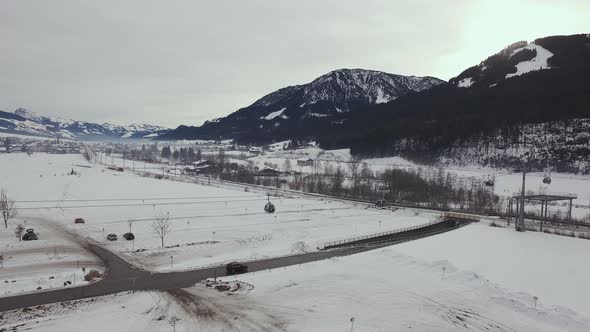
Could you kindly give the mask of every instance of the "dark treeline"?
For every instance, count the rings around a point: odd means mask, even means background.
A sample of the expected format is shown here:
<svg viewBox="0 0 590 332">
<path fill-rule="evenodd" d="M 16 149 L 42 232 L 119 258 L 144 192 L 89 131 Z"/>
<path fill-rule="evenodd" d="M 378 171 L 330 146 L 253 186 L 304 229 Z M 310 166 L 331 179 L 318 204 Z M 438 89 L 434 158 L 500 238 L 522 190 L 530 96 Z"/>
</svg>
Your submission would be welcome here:
<svg viewBox="0 0 590 332">
<path fill-rule="evenodd" d="M 374 173 L 367 168 L 366 164 L 361 167 L 358 163 L 350 163 L 349 167 L 350 175 L 345 175 L 344 171 L 339 167 L 334 170 L 326 169 L 324 173 L 312 174 L 299 174 L 293 173 L 287 176 L 259 176 L 253 171 L 240 166 L 238 170 L 210 175 L 222 179 L 243 183 L 296 190 L 338 197 L 370 201 L 385 200 L 395 203 L 440 208 L 451 208 L 482 212 L 504 212 L 504 203 L 499 197 L 493 194 L 492 187 L 485 185 L 485 180 L 478 178 L 461 178 L 451 173 L 447 173 L 441 168 L 437 170 L 419 168 L 415 170 L 391 169 L 378 173 Z M 229 170 L 229 164 L 224 169 Z"/>
<path fill-rule="evenodd" d="M 324 148 L 351 146 L 351 152 L 356 155 L 388 155 L 408 153 L 434 154 L 450 146 L 458 140 L 464 140 L 494 135 L 499 130 L 509 136 L 517 136 L 516 130 L 526 124 L 567 121 L 590 117 L 590 50 L 587 46 L 589 38 L 585 35 L 566 37 L 552 37 L 540 39 L 535 42 L 557 55 L 548 59 L 551 69 L 530 72 L 525 75 L 504 79 L 507 74 L 514 70 L 514 62 L 528 59 L 536 54 L 524 50 L 513 57 L 507 57 L 514 49 L 523 44 L 517 44 L 489 59 L 485 70 L 480 66 L 471 67 L 448 84 L 438 86 L 418 94 L 401 97 L 390 103 L 372 106 L 353 114 L 353 118 L 343 124 L 343 130 L 336 135 L 328 133 L 319 140 Z M 470 88 L 458 88 L 452 83 L 463 77 L 478 77 L 482 78 Z M 414 144 L 403 146 L 404 140 L 411 140 Z"/>
<path fill-rule="evenodd" d="M 160 156 L 163 158 L 168 159 L 186 164 L 201 160 L 202 158 L 202 153 L 200 149 L 196 149 L 196 153 L 193 147 L 182 147 L 179 149 L 173 149 L 172 150 L 170 146 L 166 146 L 162 148 Z"/>
</svg>

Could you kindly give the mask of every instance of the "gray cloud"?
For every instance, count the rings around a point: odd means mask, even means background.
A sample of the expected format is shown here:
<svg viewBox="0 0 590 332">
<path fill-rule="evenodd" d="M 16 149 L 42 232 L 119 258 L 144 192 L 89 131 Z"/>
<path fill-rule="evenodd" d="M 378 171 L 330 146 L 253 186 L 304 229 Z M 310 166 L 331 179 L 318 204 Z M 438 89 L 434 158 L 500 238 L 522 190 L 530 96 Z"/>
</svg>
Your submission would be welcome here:
<svg viewBox="0 0 590 332">
<path fill-rule="evenodd" d="M 447 79 L 511 42 L 545 35 L 588 31 L 590 6 L 583 1 L 562 1 L 558 8 L 562 21 L 549 20 L 555 5 L 546 0 L 514 1 L 376 1 L 217 1 L 213 3 L 202 1 L 44 1 L 20 0 L 4 2 L 0 17 L 0 107 L 7 111 L 21 106 L 45 114 L 77 119 L 123 123 L 138 121 L 175 126 L 179 124 L 199 124 L 208 119 L 225 115 L 252 102 L 263 95 L 284 86 L 305 83 L 331 70 L 344 67 L 373 69 L 402 74 L 429 75 Z M 506 20 L 503 14 L 516 12 L 524 15 L 522 20 Z M 526 18 L 532 10 L 536 17 Z M 503 29 L 494 29 L 493 22 Z"/>
</svg>

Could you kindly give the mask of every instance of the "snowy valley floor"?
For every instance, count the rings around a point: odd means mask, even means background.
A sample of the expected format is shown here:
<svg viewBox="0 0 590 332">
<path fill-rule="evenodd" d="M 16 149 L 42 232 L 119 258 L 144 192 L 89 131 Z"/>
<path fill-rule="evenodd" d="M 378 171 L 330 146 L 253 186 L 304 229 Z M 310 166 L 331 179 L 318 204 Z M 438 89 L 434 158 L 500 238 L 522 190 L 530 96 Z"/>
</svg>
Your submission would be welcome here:
<svg viewBox="0 0 590 332">
<path fill-rule="evenodd" d="M 350 318 L 354 316 L 354 331 L 590 331 L 590 319 L 590 269 L 586 264 L 590 241 L 535 232 L 516 233 L 512 228 L 489 227 L 489 221 L 483 221 L 450 232 L 361 254 L 221 279 L 230 282 L 230 291 L 219 291 L 202 283 L 173 293 L 145 292 L 129 293 L 0 313 L 0 329 L 23 331 L 66 331 L 80 329 L 87 331 L 170 331 L 177 317 L 176 331 L 344 331 L 351 328 Z M 18 155 L 0 155 L 0 165 L 11 165 L 11 175 L 0 175 L 0 183 L 21 205 L 19 220 L 27 219 L 42 235 L 42 240 L 19 244 L 11 231 L 0 231 L 3 250 L 24 250 L 32 253 L 31 264 L 43 264 L 53 252 L 50 248 L 63 245 L 64 237 L 42 222 L 49 220 L 83 236 L 88 236 L 127 259 L 147 268 L 160 271 L 182 269 L 239 259 L 274 256 L 317 249 L 323 242 L 430 222 L 437 214 L 409 210 L 387 211 L 368 209 L 364 206 L 328 200 L 289 197 L 271 198 L 277 205 L 277 220 L 261 211 L 267 197 L 256 193 L 145 178 L 126 173 L 111 172 L 87 163 L 79 156 Z M 159 249 L 159 239 L 152 234 L 150 218 L 160 212 L 171 212 L 173 231 L 165 243 L 172 248 Z M 112 232 L 119 235 L 128 230 L 128 219 L 140 219 L 131 226 L 138 238 L 135 243 L 122 240 L 108 243 L 103 236 Z M 70 262 L 91 258 L 68 251 Z M 87 224 L 74 225 L 73 218 L 83 216 Z M 80 176 L 64 175 L 74 167 Z M 29 259 L 23 258 L 9 263 L 16 266 Z M 24 200 L 40 200 L 53 202 L 33 203 Z M 48 206 L 42 210 L 25 208 Z M 106 204 L 110 207 L 88 207 Z M 23 279 L 28 272 L 19 272 Z"/>
<path fill-rule="evenodd" d="M 274 214 L 266 214 L 263 209 L 267 201 L 266 194 L 143 177 L 127 172 L 115 172 L 96 165 L 90 165 L 79 155 L 56 155 L 38 154 L 28 157 L 24 154 L 0 155 L 0 163 L 11 166 L 13 173 L 0 175 L 0 183 L 17 203 L 19 214 L 13 225 L 25 219 L 38 218 L 50 224 L 60 225 L 70 231 L 98 242 L 107 249 L 123 254 L 124 258 L 149 270 L 156 271 L 187 269 L 236 260 L 243 260 L 314 251 L 326 242 L 393 230 L 432 222 L 438 213 L 405 210 L 391 211 L 368 208 L 366 204 L 357 204 L 327 199 L 292 197 L 270 197 L 277 209 Z M 170 215 L 171 230 L 164 240 L 166 248 L 161 247 L 160 240 L 153 232 L 154 217 L 161 215 Z M 131 229 L 136 237 L 134 241 L 125 241 L 121 235 L 130 229 L 128 220 L 134 220 Z M 119 241 L 107 241 L 106 236 L 111 233 L 118 235 Z M 76 217 L 85 218 L 85 224 L 73 224 Z M 66 175 L 73 168 L 78 175 Z"/>
<path fill-rule="evenodd" d="M 0 328 L 11 328 L 15 318 L 28 329 L 43 331 L 63 331 L 77 323 L 86 326 L 85 331 L 104 331 L 104 327 L 93 324 L 100 316 L 112 315 L 111 324 L 121 331 L 130 331 L 140 327 L 147 331 L 170 331 L 170 319 L 179 318 L 176 331 L 341 331 L 350 329 L 350 318 L 355 317 L 355 331 L 590 331 L 590 300 L 582 294 L 590 294 L 590 287 L 584 281 L 590 279 L 590 269 L 580 262 L 590 248 L 590 241 L 531 232 L 521 234 L 509 229 L 490 227 L 483 222 L 432 237 L 356 255 L 221 279 L 229 282 L 230 291 L 219 291 L 202 283 L 173 294 L 148 292 L 106 297 L 68 309 L 50 310 L 51 314 L 43 318 L 19 310 L 7 313 Z M 520 248 L 523 252 L 515 255 L 514 250 Z"/>
<path fill-rule="evenodd" d="M 33 228 L 40 238 L 36 241 L 19 241 L 11 229 L 0 231 L 0 254 L 3 258 L 0 264 L 0 296 L 39 290 L 77 286 L 87 284 L 83 276 L 92 269 L 103 272 L 104 268 L 101 261 L 95 256 L 85 250 L 69 235 L 37 219 L 33 218 L 22 224 L 27 228 Z"/>
</svg>

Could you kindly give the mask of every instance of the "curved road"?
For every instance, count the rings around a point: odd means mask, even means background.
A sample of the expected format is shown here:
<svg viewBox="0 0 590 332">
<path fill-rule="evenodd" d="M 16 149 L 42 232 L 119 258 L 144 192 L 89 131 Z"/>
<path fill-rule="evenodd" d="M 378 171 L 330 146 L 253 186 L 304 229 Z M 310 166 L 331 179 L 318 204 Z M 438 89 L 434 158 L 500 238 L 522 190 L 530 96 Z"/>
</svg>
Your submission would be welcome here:
<svg viewBox="0 0 590 332">
<path fill-rule="evenodd" d="M 99 281 L 83 286 L 30 293 L 0 298 L 0 312 L 21 308 L 106 295 L 127 291 L 144 290 L 160 290 L 164 291 L 189 287 L 200 281 L 208 278 L 225 276 L 225 266 L 221 265 L 207 268 L 179 272 L 153 273 L 136 268 L 115 254 L 92 243 L 86 243 L 85 247 L 103 260 L 108 269 L 106 277 Z M 341 256 L 345 256 L 354 254 L 442 233 L 464 226 L 468 222 L 453 222 L 440 227 L 417 233 L 401 232 L 393 235 L 386 241 L 380 239 L 378 243 L 368 243 L 358 246 L 286 256 L 258 260 L 246 262 L 250 273 L 258 271 L 306 263 Z"/>
</svg>

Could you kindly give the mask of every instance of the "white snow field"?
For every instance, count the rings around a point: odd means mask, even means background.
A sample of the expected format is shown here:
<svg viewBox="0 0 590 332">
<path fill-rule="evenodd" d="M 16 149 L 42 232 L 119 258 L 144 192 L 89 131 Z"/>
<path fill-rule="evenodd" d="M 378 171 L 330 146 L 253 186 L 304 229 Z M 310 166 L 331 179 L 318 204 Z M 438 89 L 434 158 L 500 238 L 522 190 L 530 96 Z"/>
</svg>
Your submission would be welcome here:
<svg viewBox="0 0 590 332">
<path fill-rule="evenodd" d="M 174 317 L 179 318 L 176 331 L 336 331 L 351 330 L 350 318 L 354 316 L 354 331 L 590 331 L 590 269 L 586 264 L 590 241 L 535 232 L 516 233 L 512 228 L 490 227 L 486 220 L 447 233 L 365 253 L 295 266 L 223 278 L 226 282 L 239 279 L 239 292 L 221 292 L 200 283 L 173 296 L 167 293 L 149 292 L 126 293 L 89 300 L 38 307 L 26 312 L 19 310 L 4 313 L 0 328 L 10 329 L 17 325 L 35 331 L 63 331 L 83 326 L 85 331 L 124 330 L 171 331 Z M 219 187 L 145 178 L 125 172 L 113 172 L 85 162 L 81 156 L 36 154 L 30 157 L 23 154 L 0 155 L 0 166 L 10 165 L 9 172 L 0 172 L 0 183 L 21 208 L 17 219 L 40 231 L 42 240 L 25 244 L 47 247 L 42 241 L 64 241 L 64 235 L 52 233 L 54 223 L 85 236 L 89 236 L 135 263 L 156 271 L 183 269 L 236 260 L 274 256 L 313 250 L 327 241 L 430 222 L 437 214 L 409 210 L 387 211 L 326 199 L 270 197 L 277 207 L 276 215 L 267 215 L 262 211 L 266 195 Z M 160 240 L 152 234 L 150 219 L 160 212 L 170 212 L 173 231 L 164 242 L 172 248 L 159 249 Z M 128 230 L 127 219 L 140 219 L 131 226 L 138 239 L 134 242 L 124 241 L 120 235 Z M 2 232 L 2 243 L 18 243 L 10 229 Z M 119 235 L 119 241 L 107 242 L 104 237 L 111 232 Z M 86 219 L 83 225 L 72 223 L 77 215 Z M 79 175 L 64 175 L 74 167 Z"/>
<path fill-rule="evenodd" d="M 279 169 L 284 168 L 285 160 L 289 158 L 292 169 L 306 173 L 323 172 L 325 166 L 330 166 L 334 169 L 339 166 L 346 175 L 350 172 L 348 165 L 351 159 L 349 149 L 329 150 L 324 150 L 315 147 L 292 150 L 280 150 L 247 159 L 260 167 L 266 162 L 276 164 Z M 536 192 L 577 194 L 578 198 L 573 203 L 590 206 L 590 175 L 580 175 L 560 173 L 550 173 L 552 181 L 550 185 L 543 184 L 544 173 L 535 172 L 526 174 L 526 189 Z M 501 196 L 508 197 L 520 192 L 522 183 L 522 174 L 507 172 L 509 171 L 476 166 L 466 167 L 456 167 L 444 167 L 444 170 L 461 178 L 471 178 L 486 179 L 490 177 L 495 177 L 494 193 Z M 396 168 L 411 170 L 423 169 L 437 171 L 437 167 L 426 166 L 417 164 L 400 157 L 388 157 L 384 158 L 374 158 L 359 160 L 361 164 L 366 163 L 373 172 L 382 172 L 387 169 Z M 297 166 L 297 159 L 312 159 L 317 162 L 315 166 Z M 584 217 L 590 213 L 590 209 L 573 210 L 574 217 Z"/>
<path fill-rule="evenodd" d="M 240 280 L 255 286 L 249 294 L 232 297 L 235 302 L 251 301 L 253 306 L 262 306 L 259 311 L 266 311 L 287 321 L 289 331 L 341 331 L 350 328 L 349 318 L 355 317 L 355 331 L 397 331 L 404 330 L 427 331 L 590 331 L 590 286 L 587 282 L 590 278 L 590 268 L 584 263 L 590 250 L 590 241 L 586 240 L 552 236 L 535 232 L 518 233 L 511 229 L 490 227 L 484 222 L 466 226 L 457 230 L 431 237 L 365 253 L 265 272 L 258 272 L 241 276 Z M 202 293 L 202 287 L 196 286 L 191 292 Z"/>
<path fill-rule="evenodd" d="M 16 310 L 2 313 L 3 317 L 0 321 L 0 330 L 57 332 L 68 331 L 85 331 L 89 332 L 110 331 L 172 331 L 172 321 L 179 319 L 176 324 L 177 331 L 194 331 L 191 321 L 182 316 L 183 311 L 170 296 L 163 293 L 153 292 L 139 292 L 135 293 L 123 293 L 95 298 L 46 305 L 30 308 L 26 311 Z"/>
<path fill-rule="evenodd" d="M 103 331 L 107 328 L 124 331 L 134 329 L 153 331 L 171 331 L 170 321 L 175 317 L 179 318 L 176 327 L 177 331 L 347 331 L 351 330 L 350 318 L 354 317 L 354 331 L 547 331 L 589 331 L 590 326 L 590 286 L 585 282 L 590 276 L 590 271 L 582 259 L 590 248 L 590 241 L 552 236 L 535 232 L 517 233 L 511 229 L 495 228 L 482 221 L 444 234 L 360 254 L 283 268 L 218 279 L 218 283 L 228 282 L 231 291 L 219 291 L 202 283 L 177 293 L 185 295 L 172 302 L 171 294 L 148 292 L 128 293 L 58 306 L 44 306 L 25 313 L 19 310 L 5 313 L 0 328 L 9 328 L 19 323 L 34 331 L 60 331 L 79 326 L 85 326 L 84 331 Z M 101 317 L 111 317 L 105 324 L 96 324 Z"/>
<path fill-rule="evenodd" d="M 350 149 L 326 150 L 316 147 L 306 147 L 294 150 L 285 150 L 279 149 L 257 156 L 251 157 L 238 163 L 242 164 L 248 162 L 263 169 L 265 163 L 275 164 L 278 170 L 285 170 L 285 160 L 290 160 L 291 169 L 305 173 L 322 173 L 327 165 L 334 171 L 338 166 L 344 174 L 349 174 L 350 170 L 348 166 L 351 159 Z M 542 182 L 545 174 L 536 172 L 526 174 L 526 190 L 538 193 L 569 194 L 575 194 L 579 197 L 574 200 L 574 204 L 583 206 L 573 209 L 572 216 L 579 218 L 586 217 L 590 212 L 590 175 L 580 175 L 564 173 L 551 173 L 552 182 L 548 186 Z M 470 166 L 445 166 L 443 170 L 463 179 L 473 178 L 485 180 L 494 176 L 495 180 L 494 193 L 500 196 L 509 197 L 520 193 L 522 182 L 522 174 L 480 166 L 474 165 Z M 366 163 L 373 172 L 382 172 L 388 169 L 396 168 L 416 171 L 420 168 L 424 171 L 438 172 L 438 167 L 420 165 L 403 158 L 398 156 L 394 157 L 374 158 L 359 160 L 360 164 Z M 146 164 L 146 170 L 153 172 L 162 170 L 163 164 Z M 314 166 L 297 166 L 297 161 L 303 159 L 314 159 Z M 123 160 L 116 158 L 105 158 L 106 162 L 119 166 L 123 166 Z M 553 213 L 558 211 L 565 212 L 565 208 L 559 208 L 555 206 L 550 206 L 549 211 Z M 142 170 L 144 163 L 135 163 L 135 169 Z M 125 166 L 130 167 L 131 161 L 126 161 Z M 281 142 L 284 146 L 287 142 Z"/>
<path fill-rule="evenodd" d="M 267 199 L 266 195 L 239 190 L 143 177 L 129 173 L 107 170 L 97 165 L 89 165 L 80 155 L 57 155 L 35 154 L 28 158 L 25 154 L 0 155 L 0 164 L 10 166 L 10 172 L 2 172 L 0 183 L 17 203 L 20 219 L 36 217 L 50 223 L 59 223 L 74 232 L 97 241 L 107 248 L 123 254 L 125 258 L 149 270 L 157 271 L 185 269 L 232 261 L 286 255 L 316 250 L 326 242 L 398 229 L 404 227 L 428 223 L 435 219 L 437 214 L 410 210 L 377 210 L 364 205 L 318 198 L 270 197 L 277 209 L 274 214 L 266 214 L 263 209 Z M 165 248 L 161 248 L 161 240 L 155 236 L 152 227 L 154 216 L 169 214 L 171 221 L 171 232 L 164 239 Z M 122 239 L 123 233 L 129 232 L 129 219 L 136 220 L 130 228 L 136 236 L 135 242 Z M 111 233 L 118 234 L 119 241 L 107 241 L 105 236 Z M 85 224 L 73 224 L 76 217 L 85 218 Z M 65 175 L 73 168 L 79 175 Z"/>
<path fill-rule="evenodd" d="M 0 229 L 0 254 L 3 258 L 0 262 L 0 296 L 33 291 L 40 289 L 71 287 L 87 284 L 83 276 L 92 269 L 102 272 L 104 268 L 98 258 L 86 251 L 66 234 L 49 226 L 43 221 L 34 218 L 21 223 L 27 228 L 33 228 L 40 237 L 38 241 L 19 241 L 14 232 L 13 227 L 6 229 Z"/>
</svg>

